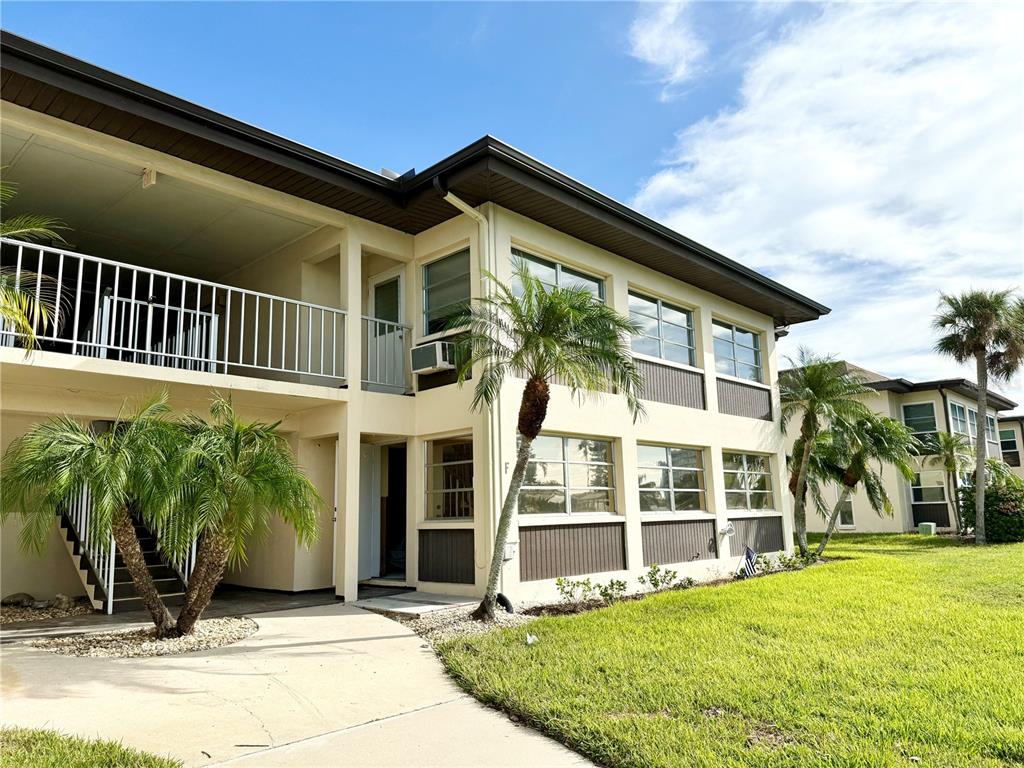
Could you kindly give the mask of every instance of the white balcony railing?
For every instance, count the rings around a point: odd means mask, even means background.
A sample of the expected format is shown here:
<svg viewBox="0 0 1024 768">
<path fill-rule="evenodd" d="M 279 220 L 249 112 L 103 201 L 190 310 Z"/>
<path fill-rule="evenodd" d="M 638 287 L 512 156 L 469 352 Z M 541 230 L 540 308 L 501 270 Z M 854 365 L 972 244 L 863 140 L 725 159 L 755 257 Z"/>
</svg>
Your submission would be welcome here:
<svg viewBox="0 0 1024 768">
<path fill-rule="evenodd" d="M 398 323 L 367 317 L 362 317 L 362 383 L 365 389 L 401 394 L 410 391 L 409 370 L 409 342 L 411 331 L 409 327 Z"/>
<path fill-rule="evenodd" d="M 316 382 L 337 386 L 345 380 L 345 310 L 338 309 L 113 261 L 76 252 L 3 238 L 0 242 L 0 256 L 6 278 L 24 293 L 57 307 L 58 315 L 52 323 L 36 322 L 34 330 L 44 350 L 190 370 L 226 373 L 265 372 L 266 377 L 297 380 L 313 377 Z M 11 325 L 0 324 L 0 347 L 20 344 Z"/>
</svg>

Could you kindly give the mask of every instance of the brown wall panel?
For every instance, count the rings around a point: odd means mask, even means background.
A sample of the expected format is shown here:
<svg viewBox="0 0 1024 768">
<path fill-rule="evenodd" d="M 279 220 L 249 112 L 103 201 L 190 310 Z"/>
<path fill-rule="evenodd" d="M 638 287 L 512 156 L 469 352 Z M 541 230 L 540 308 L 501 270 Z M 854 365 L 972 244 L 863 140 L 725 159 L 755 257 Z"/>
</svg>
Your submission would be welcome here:
<svg viewBox="0 0 1024 768">
<path fill-rule="evenodd" d="M 717 379 L 718 407 L 719 412 L 727 414 L 767 420 L 772 421 L 771 390 L 725 379 Z"/>
<path fill-rule="evenodd" d="M 702 373 L 660 364 L 642 359 L 636 359 L 637 366 L 645 381 L 643 395 L 645 399 L 663 403 L 701 409 L 705 409 L 704 378 Z"/>
<path fill-rule="evenodd" d="M 611 571 L 624 570 L 626 566 L 625 555 L 625 527 L 623 523 L 596 523 L 592 524 L 561 524 L 557 525 L 520 527 L 520 564 L 521 580 L 528 581 Z"/>
<path fill-rule="evenodd" d="M 758 553 L 778 552 L 784 550 L 784 531 L 781 517 L 752 517 L 750 518 L 729 518 L 735 529 L 735 533 L 730 539 L 731 555 L 736 556 L 742 554 L 747 545 Z"/>
<path fill-rule="evenodd" d="M 475 580 L 474 533 L 473 529 L 433 529 L 419 531 L 419 580 L 432 582 L 473 584 Z"/>
<path fill-rule="evenodd" d="M 706 559 L 714 559 L 717 555 L 714 520 L 683 520 L 679 521 L 659 521 L 645 522 L 641 525 L 644 565 L 681 563 Z"/>
</svg>

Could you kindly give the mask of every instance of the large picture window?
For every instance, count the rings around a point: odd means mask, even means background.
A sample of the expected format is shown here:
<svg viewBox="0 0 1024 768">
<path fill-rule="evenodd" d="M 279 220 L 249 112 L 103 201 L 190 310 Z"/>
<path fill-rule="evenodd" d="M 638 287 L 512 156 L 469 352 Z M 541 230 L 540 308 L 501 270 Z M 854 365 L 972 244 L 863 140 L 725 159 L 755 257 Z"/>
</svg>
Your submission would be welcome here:
<svg viewBox="0 0 1024 768">
<path fill-rule="evenodd" d="M 473 515 L 474 496 L 473 483 L 473 448 L 471 437 L 457 437 L 429 441 L 426 445 L 426 495 L 425 518 L 432 520 L 471 519 Z"/>
<path fill-rule="evenodd" d="M 769 457 L 764 455 L 724 452 L 723 457 L 726 494 L 726 505 L 728 509 L 763 510 L 775 509 Z"/>
<path fill-rule="evenodd" d="M 763 382 L 763 373 L 759 334 L 715 319 L 712 324 L 716 369 L 720 373 L 757 382 Z"/>
<path fill-rule="evenodd" d="M 934 403 L 919 403 L 902 405 L 903 421 L 917 439 L 924 441 L 930 441 L 935 435 L 937 431 Z"/>
<path fill-rule="evenodd" d="M 442 332 L 449 329 L 450 322 L 465 308 L 471 298 L 470 251 L 466 249 L 427 264 L 423 268 L 423 295 L 424 333 L 428 335 Z"/>
<path fill-rule="evenodd" d="M 525 480 L 519 495 L 519 514 L 559 514 L 615 513 L 614 466 L 612 443 L 606 440 L 550 435 L 541 435 L 534 440 Z"/>
<path fill-rule="evenodd" d="M 537 256 L 512 248 L 513 262 L 525 264 L 529 272 L 543 284 L 549 288 L 557 287 L 564 288 L 576 287 L 585 289 L 599 299 L 603 301 L 605 297 L 605 290 L 604 281 L 598 278 Z M 514 283 L 513 288 L 518 291 L 522 288 Z"/>
<path fill-rule="evenodd" d="M 706 509 L 703 451 L 698 448 L 675 447 L 651 445 L 637 445 L 638 481 L 641 512 L 668 512 L 701 511 Z"/>
<path fill-rule="evenodd" d="M 640 327 L 640 333 L 632 337 L 632 348 L 634 352 L 688 365 L 695 365 L 693 321 L 691 312 L 654 298 L 650 298 L 634 292 L 629 292 L 629 307 L 630 319 Z"/>
</svg>

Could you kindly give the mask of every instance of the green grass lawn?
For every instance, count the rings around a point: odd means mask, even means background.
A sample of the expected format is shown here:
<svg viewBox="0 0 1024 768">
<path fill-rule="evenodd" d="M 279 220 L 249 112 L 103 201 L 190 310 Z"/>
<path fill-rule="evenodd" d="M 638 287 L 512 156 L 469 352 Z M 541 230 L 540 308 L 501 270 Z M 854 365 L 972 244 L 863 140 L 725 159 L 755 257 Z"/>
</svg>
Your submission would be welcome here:
<svg viewBox="0 0 1024 768">
<path fill-rule="evenodd" d="M 4 768 L 181 768 L 180 761 L 158 757 L 124 747 L 113 741 L 98 741 L 62 735 L 54 731 L 0 727 L 0 765 Z"/>
<path fill-rule="evenodd" d="M 836 560 L 804 570 L 718 586 L 667 593 L 575 616 L 540 619 L 529 627 L 540 643 L 527 647 L 523 628 L 452 641 L 439 648 L 444 661 L 462 685 L 483 701 L 504 708 L 605 766 L 997 766 L 1024 765 L 1024 544 L 973 548 L 944 539 L 913 536 L 836 536 L 827 554 Z"/>
</svg>

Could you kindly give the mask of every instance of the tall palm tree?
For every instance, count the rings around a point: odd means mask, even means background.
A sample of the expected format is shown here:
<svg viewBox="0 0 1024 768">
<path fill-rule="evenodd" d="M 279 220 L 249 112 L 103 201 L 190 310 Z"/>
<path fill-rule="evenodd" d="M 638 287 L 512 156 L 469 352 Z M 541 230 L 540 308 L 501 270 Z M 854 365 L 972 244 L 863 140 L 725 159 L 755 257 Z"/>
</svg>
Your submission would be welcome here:
<svg viewBox="0 0 1024 768">
<path fill-rule="evenodd" d="M 828 519 L 824 535 L 814 555 L 821 557 L 833 534 L 842 508 L 859 485 L 863 486 L 872 509 L 881 514 L 892 515 L 892 503 L 886 491 L 881 473 L 884 465 L 892 465 L 906 480 L 914 477 L 913 459 L 921 445 L 905 425 L 891 418 L 869 414 L 858 419 L 842 430 L 846 432 L 838 455 L 831 457 L 830 465 L 840 468 L 837 479 L 840 487 L 840 495 Z"/>
<path fill-rule="evenodd" d="M 857 398 L 873 391 L 864 386 L 864 379 L 858 374 L 850 372 L 843 363 L 830 356 L 818 356 L 804 348 L 800 348 L 797 361 L 788 360 L 793 367 L 779 375 L 782 427 L 784 431 L 791 420 L 799 420 L 800 432 L 794 444 L 794 460 L 791 466 L 790 488 L 794 498 L 794 521 L 800 553 L 805 557 L 809 554 L 806 524 L 806 489 L 808 468 L 817 436 L 829 427 L 838 430 L 869 414 L 868 408 Z"/>
<path fill-rule="evenodd" d="M 569 388 L 575 398 L 612 388 L 623 396 L 634 421 L 645 412 L 639 398 L 644 383 L 631 355 L 629 338 L 640 328 L 582 288 L 548 287 L 532 276 L 524 263 L 518 261 L 514 269 L 515 289 L 494 279 L 495 295 L 475 300 L 451 325 L 469 328 L 458 343 L 459 383 L 464 383 L 474 364 L 481 366 L 472 401 L 473 409 L 491 408 L 508 374 L 526 380 L 518 416 L 518 441 L 516 461 L 499 517 L 485 595 L 473 617 L 493 620 L 497 589 L 509 527 L 525 477 L 533 443 L 544 423 L 550 398 L 549 384 L 555 379 Z"/>
<path fill-rule="evenodd" d="M 21 544 L 24 548 L 41 552 L 50 538 L 56 511 L 77 499 L 84 489 L 91 495 L 90 525 L 103 543 L 112 535 L 138 593 L 155 624 L 158 638 L 176 634 L 175 625 L 154 584 L 139 542 L 132 516 L 133 509 L 148 522 L 160 515 L 166 504 L 174 481 L 169 469 L 181 448 L 180 431 L 167 418 L 169 410 L 166 393 L 145 402 L 127 417 L 120 414 L 105 431 L 84 426 L 64 415 L 37 425 L 11 443 L 3 458 L 0 485 L 0 516 L 16 514 L 22 518 Z"/>
<path fill-rule="evenodd" d="M 934 328 L 942 334 L 936 344 L 936 351 L 952 358 L 962 364 L 973 362 L 976 368 L 978 423 L 975 449 L 976 473 L 979 480 L 975 497 L 975 542 L 985 544 L 984 510 L 987 420 L 989 376 L 997 380 L 1007 380 L 1020 369 L 1024 352 L 1024 311 L 1021 307 L 1021 299 L 1014 296 L 1011 290 L 990 291 L 982 290 L 970 290 L 958 295 L 941 294 L 938 313 L 933 322 Z"/>
<path fill-rule="evenodd" d="M 955 492 L 955 477 L 967 473 L 974 463 L 974 450 L 965 436 L 958 433 L 949 433 L 940 431 L 928 442 L 927 455 L 924 461 L 925 466 L 940 467 L 944 472 L 947 497 L 953 505 L 958 531 L 963 532 L 964 526 L 959 497 Z"/>
<path fill-rule="evenodd" d="M 59 309 L 54 282 L 48 277 L 23 270 L 18 274 L 10 268 L 0 268 L 0 327 L 17 335 L 27 354 L 38 347 L 37 328 L 45 328 L 51 321 L 56 323 Z M 57 230 L 65 228 L 62 221 L 54 217 L 28 213 L 23 213 L 0 221 L 0 236 L 29 241 L 43 239 L 64 242 Z M 0 177 L 0 208 L 5 208 L 16 195 L 17 185 Z M 21 289 L 21 285 L 33 285 L 40 284 L 39 296 Z"/>
<path fill-rule="evenodd" d="M 180 558 L 196 538 L 200 538 L 195 566 L 189 578 L 185 599 L 176 624 L 178 633 L 188 635 L 208 605 L 228 565 L 246 563 L 246 543 L 267 533 L 271 516 L 276 514 L 296 531 L 298 542 L 307 546 L 316 540 L 318 532 L 318 512 L 323 503 L 315 487 L 300 469 L 286 440 L 278 431 L 279 423 L 245 422 L 237 417 L 229 400 L 217 395 L 210 408 L 210 421 L 191 415 L 180 423 L 188 441 L 174 465 L 175 491 L 172 503 L 163 508 L 162 545 L 172 558 Z"/>
</svg>

